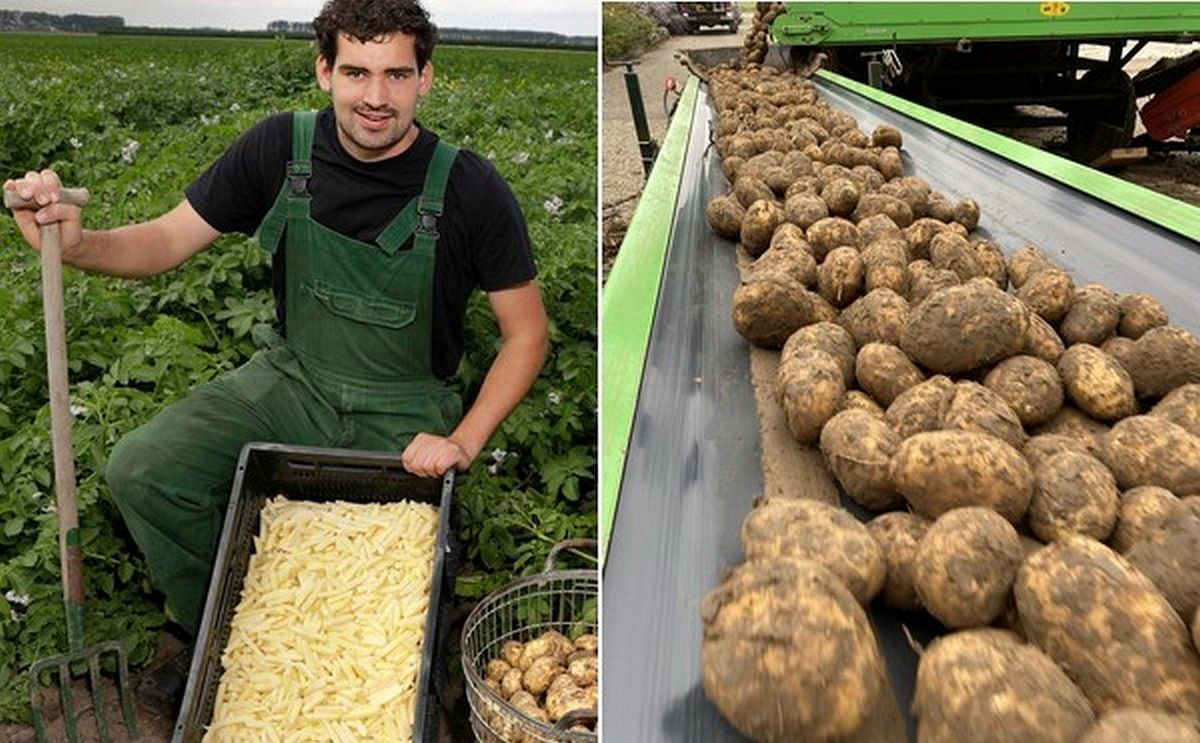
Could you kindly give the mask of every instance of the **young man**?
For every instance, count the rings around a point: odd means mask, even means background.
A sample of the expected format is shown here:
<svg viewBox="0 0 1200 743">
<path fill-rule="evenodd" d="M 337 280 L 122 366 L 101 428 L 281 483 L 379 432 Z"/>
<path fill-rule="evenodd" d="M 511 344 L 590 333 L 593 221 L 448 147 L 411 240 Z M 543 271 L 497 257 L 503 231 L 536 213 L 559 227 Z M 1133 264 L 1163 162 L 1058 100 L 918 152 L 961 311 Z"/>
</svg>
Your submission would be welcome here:
<svg viewBox="0 0 1200 743">
<path fill-rule="evenodd" d="M 152 276 L 178 266 L 225 232 L 254 233 L 272 254 L 279 332 L 245 365 L 188 395 L 118 442 L 105 472 L 113 496 L 175 618 L 191 636 L 196 635 L 237 456 L 246 441 L 264 440 L 306 445 L 397 450 L 407 470 L 428 478 L 468 466 L 532 385 L 546 357 L 547 329 L 524 219 L 511 191 L 487 160 L 447 144 L 415 120 L 416 108 L 433 84 L 432 52 L 437 32 L 416 0 L 329 0 L 314 23 L 319 47 L 315 76 L 333 105 L 318 113 L 275 114 L 254 126 L 188 188 L 182 203 L 158 219 L 105 231 L 83 230 L 79 208 L 57 202 L 60 183 L 51 170 L 3 184 L 44 206 L 38 211 L 15 214 L 24 237 L 37 248 L 39 224 L 60 222 L 64 261 L 85 270 L 126 277 Z M 503 342 L 472 407 L 461 416 L 461 402 L 442 381 L 454 373 L 463 352 L 465 303 L 476 286 L 487 292 Z"/>
</svg>

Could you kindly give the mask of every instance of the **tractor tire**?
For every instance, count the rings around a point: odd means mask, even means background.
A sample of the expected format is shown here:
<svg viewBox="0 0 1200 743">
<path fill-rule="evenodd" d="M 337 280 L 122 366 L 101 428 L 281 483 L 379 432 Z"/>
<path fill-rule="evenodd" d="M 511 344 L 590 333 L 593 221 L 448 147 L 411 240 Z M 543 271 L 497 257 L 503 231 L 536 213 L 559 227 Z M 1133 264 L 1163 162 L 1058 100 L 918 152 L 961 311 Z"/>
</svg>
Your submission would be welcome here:
<svg viewBox="0 0 1200 743">
<path fill-rule="evenodd" d="M 1126 146 L 1131 142 L 1136 118 L 1136 100 L 1131 79 L 1122 69 L 1100 68 L 1088 72 L 1079 80 L 1079 89 L 1085 91 L 1111 93 L 1111 97 L 1077 106 L 1068 113 L 1067 134 L 1067 149 L 1070 158 L 1087 165 L 1110 150 Z"/>
</svg>

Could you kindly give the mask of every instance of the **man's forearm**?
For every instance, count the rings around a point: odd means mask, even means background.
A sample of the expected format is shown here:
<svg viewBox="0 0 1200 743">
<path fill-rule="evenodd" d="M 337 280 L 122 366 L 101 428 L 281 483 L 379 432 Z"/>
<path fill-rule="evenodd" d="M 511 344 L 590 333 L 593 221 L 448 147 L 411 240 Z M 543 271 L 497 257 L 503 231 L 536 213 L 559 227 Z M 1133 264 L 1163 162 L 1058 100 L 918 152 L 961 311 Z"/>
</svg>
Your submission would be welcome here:
<svg viewBox="0 0 1200 743">
<path fill-rule="evenodd" d="M 514 338 L 505 341 L 488 371 L 477 398 L 451 436 L 474 460 L 496 429 L 520 402 L 532 386 L 543 366 L 547 351 L 547 343 L 544 334 L 528 338 Z"/>
<path fill-rule="evenodd" d="M 170 252 L 164 249 L 166 238 L 154 222 L 148 222 L 107 230 L 84 230 L 83 240 L 68 253 L 64 254 L 64 261 L 70 265 L 86 271 L 111 275 L 124 278 L 139 278 L 158 274 L 175 267 Z"/>
</svg>

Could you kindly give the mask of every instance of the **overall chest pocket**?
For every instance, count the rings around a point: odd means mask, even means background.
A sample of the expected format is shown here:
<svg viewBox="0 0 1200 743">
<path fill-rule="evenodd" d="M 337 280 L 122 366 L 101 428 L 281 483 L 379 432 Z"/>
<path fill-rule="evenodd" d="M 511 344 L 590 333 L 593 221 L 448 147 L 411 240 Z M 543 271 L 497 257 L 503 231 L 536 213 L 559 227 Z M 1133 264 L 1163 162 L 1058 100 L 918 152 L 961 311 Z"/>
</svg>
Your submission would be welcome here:
<svg viewBox="0 0 1200 743">
<path fill-rule="evenodd" d="M 417 303 L 412 301 L 396 300 L 384 297 L 370 297 L 336 288 L 318 280 L 311 280 L 303 285 L 308 294 L 322 307 L 333 315 L 361 323 L 392 329 L 402 329 L 412 324 L 417 317 Z"/>
</svg>

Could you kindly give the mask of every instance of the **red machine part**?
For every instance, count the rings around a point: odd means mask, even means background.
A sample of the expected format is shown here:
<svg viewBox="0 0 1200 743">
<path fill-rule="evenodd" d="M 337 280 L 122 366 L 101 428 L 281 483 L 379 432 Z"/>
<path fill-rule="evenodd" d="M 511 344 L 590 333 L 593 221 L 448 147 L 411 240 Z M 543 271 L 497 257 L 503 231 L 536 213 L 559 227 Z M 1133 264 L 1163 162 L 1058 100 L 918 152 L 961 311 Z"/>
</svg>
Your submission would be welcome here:
<svg viewBox="0 0 1200 743">
<path fill-rule="evenodd" d="M 1179 81 L 1154 96 L 1140 111 L 1140 116 L 1149 136 L 1154 140 L 1163 141 L 1173 137 L 1185 138 L 1189 130 L 1200 125 L 1200 69 L 1197 69 Z"/>
</svg>

